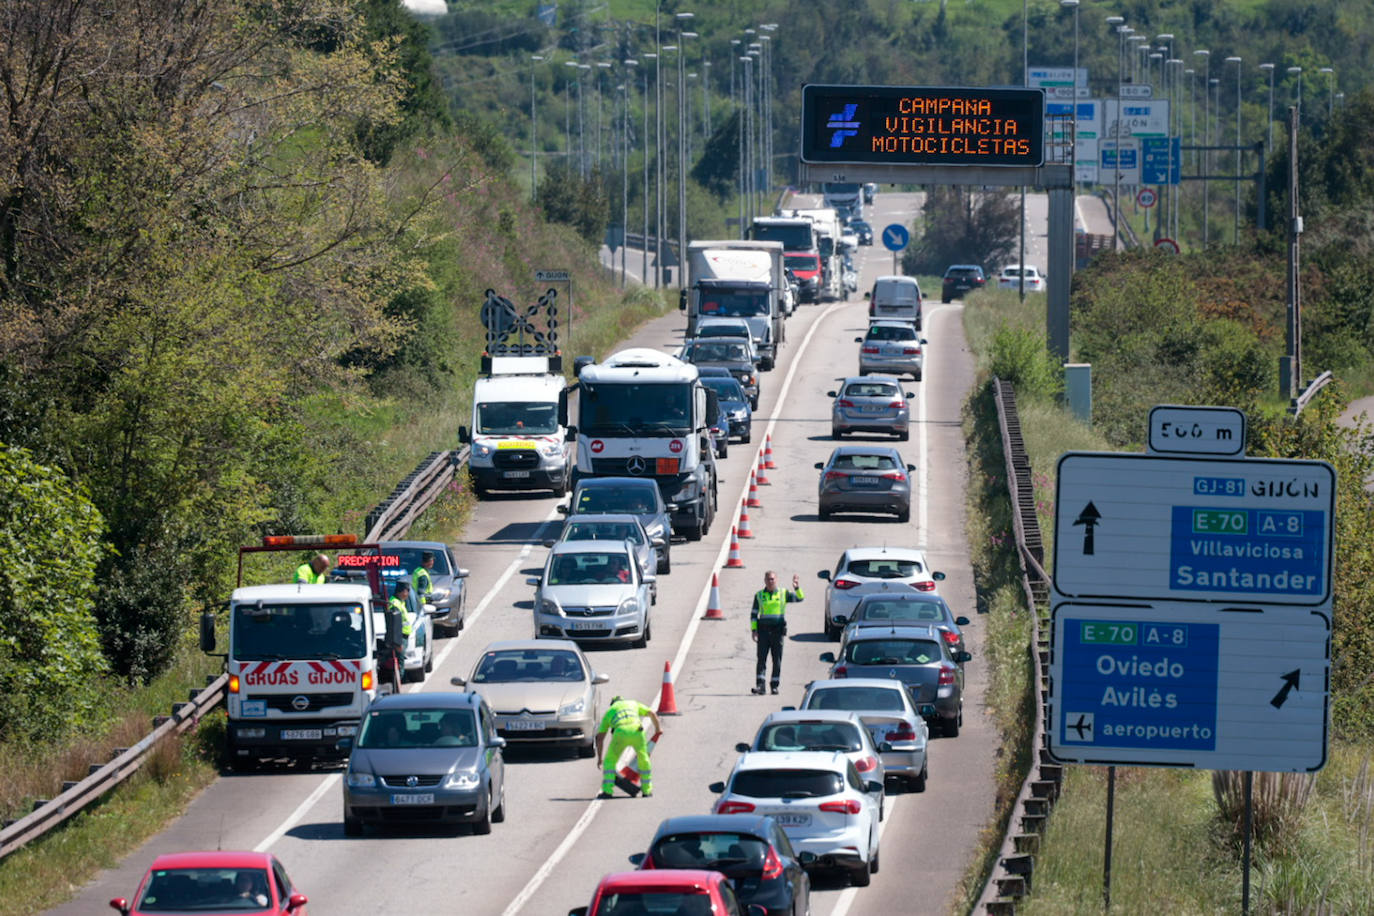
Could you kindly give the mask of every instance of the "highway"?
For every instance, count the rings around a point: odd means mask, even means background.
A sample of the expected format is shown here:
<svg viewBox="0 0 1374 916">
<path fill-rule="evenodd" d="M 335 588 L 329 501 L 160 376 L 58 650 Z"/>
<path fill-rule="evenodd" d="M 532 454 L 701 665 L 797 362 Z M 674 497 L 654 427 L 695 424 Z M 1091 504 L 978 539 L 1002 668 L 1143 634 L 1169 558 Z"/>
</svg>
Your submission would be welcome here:
<svg viewBox="0 0 1374 916">
<path fill-rule="evenodd" d="M 593 666 L 611 675 L 604 700 L 617 692 L 649 703 L 659 693 L 665 662 L 671 662 L 680 717 L 670 718 L 654 757 L 654 798 L 598 801 L 599 773 L 593 761 L 555 753 L 507 750 L 507 819 L 489 836 L 389 833 L 346 839 L 342 831 L 340 770 L 279 770 L 221 777 L 192 803 L 184 815 L 51 913 L 103 912 L 110 897 L 131 895 L 148 863 L 160 853 L 208 848 L 269 850 L 281 858 L 315 914 L 397 911 L 502 915 L 559 914 L 587 902 L 601 874 L 632 868 L 626 857 L 642 850 L 662 817 L 708 812 L 715 798 L 706 787 L 729 774 L 736 741 L 749 740 L 765 713 L 800 700 L 804 684 L 827 673 L 817 654 L 835 647 L 820 635 L 825 583 L 816 578 L 848 546 L 886 543 L 925 546 L 932 566 L 948 575 L 939 590 L 957 611 L 970 617 L 964 727 L 958 738 L 932 738 L 927 792 L 889 794 L 882 836 L 882 867 L 867 889 L 818 877 L 811 911 L 819 916 L 948 913 L 959 881 L 992 817 L 993 763 L 1000 746 L 985 708 L 984 621 L 978 616 L 965 538 L 965 455 L 960 413 L 975 377 L 961 326 L 961 302 L 939 305 L 939 291 L 926 289 L 926 381 L 903 386 L 914 393 L 912 440 L 897 444 L 907 461 L 918 466 L 911 522 L 849 516 L 823 523 L 816 518 L 816 463 L 830 452 L 828 389 L 856 368 L 857 336 L 867 321 L 861 294 L 844 303 L 801 306 L 790 320 L 779 366 L 765 375 L 751 446 L 733 444 L 722 468 L 719 518 L 703 541 L 674 543 L 672 574 L 662 577 L 649 648 L 590 651 Z M 442 640 L 430 679 L 407 689 L 442 690 L 452 675 L 465 675 L 487 642 L 531 635 L 531 588 L 523 581 L 542 566 L 544 537 L 554 537 L 561 521 L 551 497 L 512 495 L 480 502 L 455 549 L 470 572 L 467 627 L 457 638 Z M 754 652 L 748 631 L 749 600 L 770 567 L 786 582 L 800 574 L 807 600 L 790 608 L 781 697 L 752 696 Z M 760 492 L 763 508 L 749 511 L 756 538 L 740 542 L 745 569 L 719 572 L 724 621 L 701 621 L 713 571 L 724 564 L 730 521 L 747 489 L 747 476 L 767 433 L 778 467 Z M 685 322 L 677 311 L 640 329 L 626 344 L 676 351 Z M 879 192 L 868 218 L 875 228 L 912 219 L 920 195 Z M 859 249 L 860 292 L 891 267 L 890 253 L 879 246 Z M 1044 196 L 1032 195 L 1030 245 L 1027 260 L 1044 266 Z"/>
</svg>

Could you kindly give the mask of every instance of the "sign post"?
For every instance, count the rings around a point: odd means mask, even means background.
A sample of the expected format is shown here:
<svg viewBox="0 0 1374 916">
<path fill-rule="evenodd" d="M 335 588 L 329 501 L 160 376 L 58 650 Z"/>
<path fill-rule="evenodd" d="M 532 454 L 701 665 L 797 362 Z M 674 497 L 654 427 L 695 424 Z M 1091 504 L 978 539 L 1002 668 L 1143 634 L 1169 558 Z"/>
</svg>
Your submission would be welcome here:
<svg viewBox="0 0 1374 916">
<path fill-rule="evenodd" d="M 887 226 L 882 230 L 881 235 L 884 247 L 893 252 L 893 274 L 899 273 L 898 254 L 908 246 L 910 238 L 909 230 L 902 224 L 894 223 Z"/>
</svg>

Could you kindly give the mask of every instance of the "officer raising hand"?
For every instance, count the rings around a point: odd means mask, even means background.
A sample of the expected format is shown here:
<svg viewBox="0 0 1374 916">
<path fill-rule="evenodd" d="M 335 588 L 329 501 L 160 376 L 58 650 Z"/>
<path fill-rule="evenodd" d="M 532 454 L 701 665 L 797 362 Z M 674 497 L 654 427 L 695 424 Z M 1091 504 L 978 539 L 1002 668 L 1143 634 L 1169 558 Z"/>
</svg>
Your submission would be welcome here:
<svg viewBox="0 0 1374 916">
<path fill-rule="evenodd" d="M 764 588 L 755 594 L 750 616 L 751 636 L 757 646 L 756 661 L 756 684 L 751 693 L 758 695 L 764 694 L 764 676 L 768 658 L 772 656 L 772 669 L 769 684 L 773 694 L 779 693 L 781 659 L 786 631 L 785 608 L 788 603 L 803 601 L 804 597 L 798 576 L 794 574 L 792 578 L 792 589 L 784 591 L 779 589 L 776 571 L 768 570 L 764 577 Z"/>
</svg>

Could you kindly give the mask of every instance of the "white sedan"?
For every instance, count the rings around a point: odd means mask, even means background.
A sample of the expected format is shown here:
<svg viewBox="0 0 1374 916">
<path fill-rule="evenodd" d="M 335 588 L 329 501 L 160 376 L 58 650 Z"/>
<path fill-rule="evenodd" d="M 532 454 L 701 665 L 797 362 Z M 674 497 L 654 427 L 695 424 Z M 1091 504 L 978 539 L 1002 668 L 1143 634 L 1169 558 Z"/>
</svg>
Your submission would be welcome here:
<svg viewBox="0 0 1374 916">
<path fill-rule="evenodd" d="M 1024 270 L 1024 284 L 1026 292 L 1045 292 L 1045 278 L 1034 265 L 1010 265 L 1003 268 L 997 279 L 999 289 L 1019 290 Z"/>
</svg>

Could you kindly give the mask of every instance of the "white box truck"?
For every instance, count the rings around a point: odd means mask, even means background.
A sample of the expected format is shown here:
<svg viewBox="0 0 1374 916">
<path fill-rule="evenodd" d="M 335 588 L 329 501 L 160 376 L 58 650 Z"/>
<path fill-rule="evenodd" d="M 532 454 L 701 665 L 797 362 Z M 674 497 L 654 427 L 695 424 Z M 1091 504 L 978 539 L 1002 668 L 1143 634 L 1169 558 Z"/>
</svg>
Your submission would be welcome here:
<svg viewBox="0 0 1374 916">
<path fill-rule="evenodd" d="M 691 242 L 688 249 L 689 287 L 682 291 L 678 307 L 687 313 L 687 338 L 696 336 L 697 319 L 704 317 L 736 317 L 746 319 L 761 359 L 760 369 L 769 370 L 776 364 L 778 349 L 785 340 L 785 320 L 791 295 L 791 287 L 784 274 L 783 245 L 779 242 L 721 240 Z"/>
</svg>

